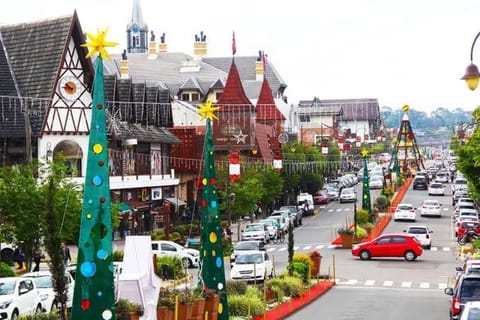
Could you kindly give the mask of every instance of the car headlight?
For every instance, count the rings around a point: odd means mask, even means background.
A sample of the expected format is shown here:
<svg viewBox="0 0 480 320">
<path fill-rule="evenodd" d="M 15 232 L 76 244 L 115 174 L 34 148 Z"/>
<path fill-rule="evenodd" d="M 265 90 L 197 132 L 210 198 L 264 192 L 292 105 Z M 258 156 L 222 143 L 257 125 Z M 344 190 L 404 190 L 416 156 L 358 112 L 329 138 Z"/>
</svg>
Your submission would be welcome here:
<svg viewBox="0 0 480 320">
<path fill-rule="evenodd" d="M 12 300 L 8 300 L 0 303 L 0 309 L 5 309 L 9 307 L 9 305 L 13 302 L 13 298 Z"/>
</svg>

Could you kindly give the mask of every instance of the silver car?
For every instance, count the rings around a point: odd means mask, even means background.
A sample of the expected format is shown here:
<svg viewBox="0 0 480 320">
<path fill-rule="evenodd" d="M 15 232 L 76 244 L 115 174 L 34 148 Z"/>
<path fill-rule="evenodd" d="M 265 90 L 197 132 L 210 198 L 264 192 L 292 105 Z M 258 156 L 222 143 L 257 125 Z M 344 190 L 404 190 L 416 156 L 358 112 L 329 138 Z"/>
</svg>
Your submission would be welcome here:
<svg viewBox="0 0 480 320">
<path fill-rule="evenodd" d="M 247 224 L 244 230 L 242 230 L 241 240 L 243 241 L 250 240 L 255 240 L 260 241 L 264 243 L 268 242 L 270 238 L 267 231 L 266 230 L 266 226 L 262 223 L 250 223 L 252 224 Z"/>
</svg>

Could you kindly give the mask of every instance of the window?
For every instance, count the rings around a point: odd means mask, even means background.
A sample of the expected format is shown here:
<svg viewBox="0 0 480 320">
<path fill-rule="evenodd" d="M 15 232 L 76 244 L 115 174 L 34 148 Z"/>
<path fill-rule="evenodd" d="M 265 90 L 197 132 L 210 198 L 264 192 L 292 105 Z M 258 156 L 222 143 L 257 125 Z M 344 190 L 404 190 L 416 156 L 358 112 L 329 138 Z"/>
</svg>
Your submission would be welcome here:
<svg viewBox="0 0 480 320">
<path fill-rule="evenodd" d="M 222 97 L 222 92 L 216 92 L 215 95 L 216 100 L 220 99 L 221 95 Z"/>
<path fill-rule="evenodd" d="M 191 96 L 191 101 L 199 101 L 199 94 L 197 93 L 192 93 Z"/>
<path fill-rule="evenodd" d="M 397 244 L 402 244 L 407 242 L 406 239 L 407 238 L 401 237 L 393 237 L 392 239 L 392 243 Z"/>
<path fill-rule="evenodd" d="M 161 245 L 161 250 L 164 251 L 173 251 L 173 252 L 177 251 L 175 247 L 169 244 L 163 243 Z"/>
<path fill-rule="evenodd" d="M 310 122 L 310 115 L 299 115 L 299 121 L 302 122 Z"/>
<path fill-rule="evenodd" d="M 382 245 L 389 244 L 391 240 L 391 238 L 389 237 L 385 237 L 380 239 L 377 241 L 377 244 Z"/>
<path fill-rule="evenodd" d="M 190 95 L 187 93 L 182 93 L 181 98 L 182 101 L 190 101 Z"/>
<path fill-rule="evenodd" d="M 156 243 L 152 243 L 151 246 L 152 246 L 152 250 L 157 251 L 158 251 L 159 247 L 158 249 L 158 244 Z"/>
</svg>

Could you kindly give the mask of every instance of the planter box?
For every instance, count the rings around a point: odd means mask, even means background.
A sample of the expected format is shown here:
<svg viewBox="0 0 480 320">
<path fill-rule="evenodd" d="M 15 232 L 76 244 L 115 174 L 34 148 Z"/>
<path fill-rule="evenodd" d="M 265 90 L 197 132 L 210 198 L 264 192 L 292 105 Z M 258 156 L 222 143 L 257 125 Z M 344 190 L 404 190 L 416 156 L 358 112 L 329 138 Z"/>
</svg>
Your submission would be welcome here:
<svg viewBox="0 0 480 320">
<path fill-rule="evenodd" d="M 218 307 L 220 299 L 219 295 L 214 295 L 213 297 L 207 298 L 205 300 L 205 312 L 208 312 L 208 316 L 207 320 L 217 320 L 218 318 Z"/>
<path fill-rule="evenodd" d="M 160 320 L 160 319 L 165 320 L 173 320 L 174 318 L 174 310 L 171 309 L 167 307 L 157 307 L 157 319 Z"/>
<path fill-rule="evenodd" d="M 343 233 L 344 234 L 340 234 L 342 246 L 344 248 L 352 248 L 354 236 L 353 234 Z"/>
<path fill-rule="evenodd" d="M 186 318 L 189 320 L 204 320 L 205 316 L 204 317 L 205 312 L 205 308 L 206 300 L 204 299 L 198 299 L 200 300 L 195 300 L 195 301 L 192 308 L 192 313 L 190 318 Z"/>
</svg>

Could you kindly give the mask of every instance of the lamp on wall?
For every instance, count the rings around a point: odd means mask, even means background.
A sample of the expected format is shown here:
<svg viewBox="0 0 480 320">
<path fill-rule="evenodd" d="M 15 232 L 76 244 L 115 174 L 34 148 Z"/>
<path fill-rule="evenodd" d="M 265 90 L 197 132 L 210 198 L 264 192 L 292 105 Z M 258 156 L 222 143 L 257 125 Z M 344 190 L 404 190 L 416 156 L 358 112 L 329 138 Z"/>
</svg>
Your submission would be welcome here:
<svg viewBox="0 0 480 320">
<path fill-rule="evenodd" d="M 47 149 L 46 154 L 46 160 L 48 161 L 52 158 L 53 154 L 52 145 L 51 147 L 51 142 L 47 142 L 46 149 Z"/>
</svg>

